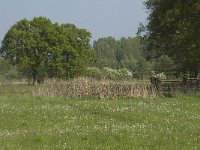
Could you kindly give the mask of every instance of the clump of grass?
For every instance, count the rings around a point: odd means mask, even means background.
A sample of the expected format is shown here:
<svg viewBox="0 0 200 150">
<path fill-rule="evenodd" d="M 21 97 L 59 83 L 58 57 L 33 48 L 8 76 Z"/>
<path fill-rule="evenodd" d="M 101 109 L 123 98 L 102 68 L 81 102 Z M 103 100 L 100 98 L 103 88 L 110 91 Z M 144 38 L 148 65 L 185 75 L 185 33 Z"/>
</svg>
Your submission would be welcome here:
<svg viewBox="0 0 200 150">
<path fill-rule="evenodd" d="M 52 80 L 48 80 L 44 83 L 45 84 L 40 86 L 36 86 L 34 90 L 33 91 L 33 95 L 38 96 L 59 97 L 92 97 L 104 99 L 111 98 L 127 98 L 131 97 L 148 98 L 155 98 L 157 94 L 156 93 L 154 89 L 152 89 L 148 83 L 135 83 L 137 84 L 129 83 L 131 84 L 125 83 L 119 83 L 111 81 L 105 80 L 103 80 L 99 81 L 94 79 L 88 78 L 84 78 L 80 77 L 82 78 L 78 78 L 65 81 L 56 79 Z"/>
</svg>

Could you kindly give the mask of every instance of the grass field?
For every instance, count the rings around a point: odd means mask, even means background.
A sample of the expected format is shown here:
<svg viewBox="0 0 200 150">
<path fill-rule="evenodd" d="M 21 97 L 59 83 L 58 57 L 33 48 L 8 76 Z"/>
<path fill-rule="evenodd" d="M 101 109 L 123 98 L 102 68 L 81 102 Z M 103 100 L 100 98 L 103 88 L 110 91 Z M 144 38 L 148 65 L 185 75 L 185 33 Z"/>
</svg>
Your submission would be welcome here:
<svg viewBox="0 0 200 150">
<path fill-rule="evenodd" d="M 20 94 L 5 92 L 0 88 L 1 93 L 0 100 L 0 150 L 19 150 L 17 149 L 27 150 L 31 149 L 36 150 L 45 149 L 49 150 L 62 149 L 103 149 L 118 149 L 122 150 L 139 149 L 189 149 L 200 149 L 200 95 L 186 96 L 178 96 L 174 98 L 140 99 L 120 99 L 116 100 L 82 99 L 52 98 L 33 97 L 29 95 Z M 11 91 L 17 91 L 10 87 L 6 87 Z"/>
</svg>

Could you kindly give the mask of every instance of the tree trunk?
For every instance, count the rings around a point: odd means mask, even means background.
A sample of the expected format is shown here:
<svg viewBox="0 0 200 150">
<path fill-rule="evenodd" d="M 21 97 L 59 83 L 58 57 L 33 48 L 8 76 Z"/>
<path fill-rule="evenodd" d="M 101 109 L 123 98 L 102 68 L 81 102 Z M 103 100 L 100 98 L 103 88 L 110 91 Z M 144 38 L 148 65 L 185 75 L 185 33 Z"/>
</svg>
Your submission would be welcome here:
<svg viewBox="0 0 200 150">
<path fill-rule="evenodd" d="M 32 73 L 33 85 L 35 85 L 37 80 L 37 72 L 35 68 L 33 66 L 32 68 Z"/>
<path fill-rule="evenodd" d="M 35 85 L 37 80 L 36 74 L 33 74 L 33 85 Z"/>
</svg>

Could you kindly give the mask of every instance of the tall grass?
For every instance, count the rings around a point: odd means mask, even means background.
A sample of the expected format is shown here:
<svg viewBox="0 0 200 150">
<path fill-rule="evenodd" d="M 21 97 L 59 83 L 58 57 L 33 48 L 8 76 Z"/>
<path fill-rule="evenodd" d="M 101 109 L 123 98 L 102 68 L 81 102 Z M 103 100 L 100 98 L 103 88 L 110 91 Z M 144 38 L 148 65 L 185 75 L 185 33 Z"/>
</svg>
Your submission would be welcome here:
<svg viewBox="0 0 200 150">
<path fill-rule="evenodd" d="M 36 86 L 34 90 L 33 91 L 33 95 L 37 96 L 58 97 L 92 97 L 104 99 L 107 98 L 126 98 L 130 97 L 149 98 L 155 98 L 157 94 L 156 93 L 154 89 L 147 83 L 143 82 L 139 83 L 132 84 L 134 83 L 121 83 L 105 80 L 103 80 L 99 81 L 94 79 L 88 78 L 75 78 L 77 79 L 68 80 L 66 81 L 54 79 L 55 80 L 48 80 L 44 83 L 45 84 L 40 86 Z"/>
</svg>

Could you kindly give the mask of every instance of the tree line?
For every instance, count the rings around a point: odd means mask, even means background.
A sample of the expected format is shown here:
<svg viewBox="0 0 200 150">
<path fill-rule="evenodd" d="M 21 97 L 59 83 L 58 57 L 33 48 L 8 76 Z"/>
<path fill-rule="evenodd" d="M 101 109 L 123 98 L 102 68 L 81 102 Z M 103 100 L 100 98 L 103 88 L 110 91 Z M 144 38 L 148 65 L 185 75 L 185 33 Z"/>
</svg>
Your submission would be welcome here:
<svg viewBox="0 0 200 150">
<path fill-rule="evenodd" d="M 90 74 L 91 67 L 92 71 L 100 69 L 104 72 L 114 72 L 121 69 L 127 70 L 132 73 L 132 77 L 141 79 L 151 75 L 163 72 L 166 76 L 171 78 L 185 76 L 189 74 L 190 77 L 197 77 L 200 70 L 200 31 L 199 27 L 200 13 L 200 2 L 197 0 L 187 1 L 189 0 L 147 0 L 144 3 L 149 13 L 146 24 L 139 24 L 137 36 L 127 38 L 123 37 L 118 40 L 112 37 L 105 37 L 97 40 L 90 46 L 91 33 L 85 29 L 80 29 L 72 24 L 63 24 L 53 23 L 48 19 L 44 17 L 37 17 L 30 20 L 24 19 L 19 21 L 10 28 L 3 39 L 0 51 L 0 55 L 5 58 L 7 62 L 15 65 L 15 69 L 19 71 L 21 75 L 25 76 L 26 78 L 33 79 L 33 83 L 37 82 L 41 82 L 46 78 L 56 77 L 66 79 Z M 1 59 L 1 62 L 5 60 Z"/>
<path fill-rule="evenodd" d="M 96 51 L 96 60 L 94 64 L 93 62 L 93 67 L 97 67 L 99 69 L 106 68 L 108 67 L 112 69 L 128 69 L 132 74 L 133 78 L 140 79 L 148 78 L 152 75 L 162 73 L 166 74 L 164 78 L 174 76 L 174 61 L 168 56 L 164 54 L 159 57 L 155 59 L 148 60 L 146 57 L 144 49 L 143 41 L 142 37 L 138 36 L 134 37 L 130 37 L 126 38 L 124 37 L 118 40 L 112 37 L 101 38 L 96 41 L 95 40 L 93 46 L 95 53 Z"/>
<path fill-rule="evenodd" d="M 121 39 L 117 40 L 115 38 L 111 37 L 104 37 L 106 38 L 101 38 L 96 41 L 94 41 L 93 46 L 95 53 L 96 51 L 97 60 L 95 65 L 100 68 L 106 67 L 117 68 L 121 68 L 126 67 L 131 68 L 131 65 L 136 62 L 139 57 L 141 57 L 140 40 L 139 38 L 135 37 L 127 37 L 129 38 L 122 37 Z"/>
</svg>

